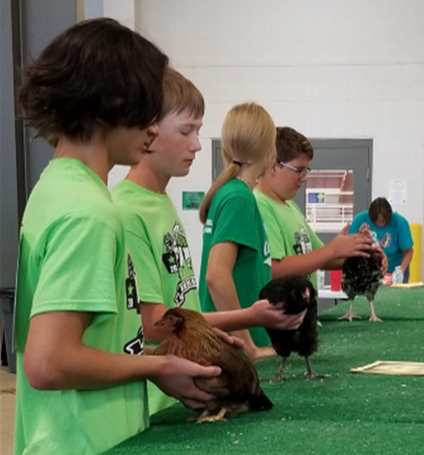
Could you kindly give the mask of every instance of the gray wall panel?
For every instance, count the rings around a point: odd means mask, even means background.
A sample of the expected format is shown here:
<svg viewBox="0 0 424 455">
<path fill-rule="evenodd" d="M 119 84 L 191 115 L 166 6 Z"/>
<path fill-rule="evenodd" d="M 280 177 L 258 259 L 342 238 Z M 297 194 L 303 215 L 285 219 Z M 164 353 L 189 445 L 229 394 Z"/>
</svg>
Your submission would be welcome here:
<svg viewBox="0 0 424 455">
<path fill-rule="evenodd" d="M 19 219 L 29 193 L 37 181 L 42 171 L 53 155 L 53 149 L 41 139 L 32 139 L 34 133 L 22 126 L 22 122 L 15 121 L 14 80 L 14 66 L 19 67 L 20 62 L 26 62 L 37 57 L 42 49 L 55 37 L 64 30 L 77 22 L 77 2 L 69 0 L 0 0 L 0 60 L 1 64 L 0 79 L 0 288 L 14 286 L 18 243 Z"/>
<path fill-rule="evenodd" d="M 18 214 L 16 172 L 15 141 L 15 120 L 13 82 L 12 24 L 11 5 L 9 1 L 0 1 L 0 60 L 1 64 L 0 79 L 0 288 L 14 286 L 16 260 L 18 241 Z"/>
</svg>

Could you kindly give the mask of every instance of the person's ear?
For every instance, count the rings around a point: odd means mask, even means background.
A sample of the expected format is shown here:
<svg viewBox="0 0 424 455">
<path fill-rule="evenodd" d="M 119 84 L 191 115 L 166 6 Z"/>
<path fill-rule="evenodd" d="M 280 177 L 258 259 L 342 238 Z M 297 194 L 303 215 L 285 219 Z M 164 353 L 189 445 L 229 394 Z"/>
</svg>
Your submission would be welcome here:
<svg viewBox="0 0 424 455">
<path fill-rule="evenodd" d="M 278 169 L 279 165 L 278 163 L 274 161 L 275 162 L 271 165 L 270 172 L 272 177 L 275 177 Z"/>
</svg>

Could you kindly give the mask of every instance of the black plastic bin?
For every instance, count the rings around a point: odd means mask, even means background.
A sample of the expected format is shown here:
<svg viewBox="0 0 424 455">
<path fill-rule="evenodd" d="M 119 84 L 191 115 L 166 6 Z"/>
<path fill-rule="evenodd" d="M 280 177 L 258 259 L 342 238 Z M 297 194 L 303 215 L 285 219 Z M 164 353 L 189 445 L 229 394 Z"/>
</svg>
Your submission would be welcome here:
<svg viewBox="0 0 424 455">
<path fill-rule="evenodd" d="M 14 351 L 13 332 L 14 306 L 15 290 L 14 288 L 4 288 L 0 290 L 0 321 L 3 329 L 2 342 L 2 363 L 6 364 L 11 372 L 16 372 L 16 355 Z"/>
</svg>

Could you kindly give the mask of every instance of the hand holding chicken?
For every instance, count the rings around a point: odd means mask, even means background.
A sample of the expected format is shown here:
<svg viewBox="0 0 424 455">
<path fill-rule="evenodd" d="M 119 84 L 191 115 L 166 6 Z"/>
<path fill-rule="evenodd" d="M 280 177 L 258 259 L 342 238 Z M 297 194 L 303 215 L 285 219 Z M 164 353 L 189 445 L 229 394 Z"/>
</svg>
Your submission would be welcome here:
<svg viewBox="0 0 424 455">
<path fill-rule="evenodd" d="M 206 409 L 196 422 L 209 422 L 225 420 L 225 416 L 231 416 L 236 415 L 249 409 L 258 411 L 271 409 L 273 405 L 261 388 L 256 370 L 252 363 L 244 353 L 227 344 L 206 321 L 200 312 L 178 308 L 172 308 L 166 312 L 156 324 L 169 330 L 170 334 L 155 350 L 154 355 L 167 355 L 171 354 L 205 366 L 215 365 L 221 367 L 221 374 L 211 378 L 195 378 L 194 382 L 199 389 L 214 396 L 211 400 L 206 403 Z"/>
</svg>

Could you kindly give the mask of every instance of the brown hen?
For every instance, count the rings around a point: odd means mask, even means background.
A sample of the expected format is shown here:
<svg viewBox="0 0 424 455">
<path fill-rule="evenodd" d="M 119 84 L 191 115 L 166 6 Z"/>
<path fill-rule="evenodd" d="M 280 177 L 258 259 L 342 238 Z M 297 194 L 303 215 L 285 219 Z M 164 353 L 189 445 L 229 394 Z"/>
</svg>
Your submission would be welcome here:
<svg viewBox="0 0 424 455">
<path fill-rule="evenodd" d="M 214 365 L 220 367 L 222 371 L 219 376 L 212 378 L 195 378 L 195 383 L 199 389 L 216 396 L 216 399 L 207 402 L 205 410 L 197 420 L 199 422 L 225 420 L 225 416 L 234 416 L 249 409 L 257 411 L 271 409 L 273 405 L 261 388 L 256 370 L 252 363 L 244 353 L 225 343 L 216 333 L 200 313 L 195 311 L 179 308 L 172 308 L 166 312 L 156 324 L 166 328 L 172 332 L 155 350 L 154 355 L 166 355 L 170 354 L 193 361 L 205 366 Z"/>
</svg>

